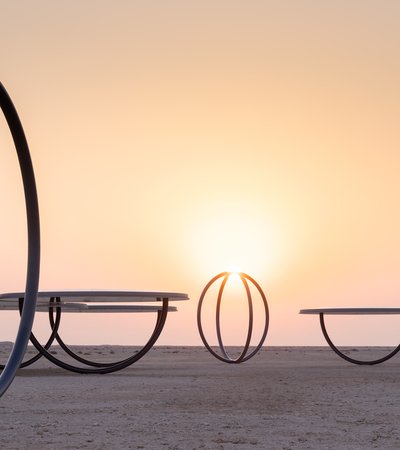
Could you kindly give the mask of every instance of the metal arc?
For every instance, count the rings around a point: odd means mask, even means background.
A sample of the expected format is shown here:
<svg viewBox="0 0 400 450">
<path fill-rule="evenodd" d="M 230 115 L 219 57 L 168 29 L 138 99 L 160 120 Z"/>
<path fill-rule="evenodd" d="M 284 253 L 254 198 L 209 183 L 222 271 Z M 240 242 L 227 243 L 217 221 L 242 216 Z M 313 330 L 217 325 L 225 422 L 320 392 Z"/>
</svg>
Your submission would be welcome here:
<svg viewBox="0 0 400 450">
<path fill-rule="evenodd" d="M 74 365 L 67 363 L 57 358 L 40 344 L 37 339 L 31 336 L 31 341 L 38 351 L 47 359 L 59 367 L 76 373 L 87 374 L 102 374 L 111 373 L 126 368 L 143 357 L 154 345 L 161 333 L 165 324 L 168 312 L 168 306 L 169 302 L 168 298 L 162 298 L 162 310 L 158 311 L 156 325 L 149 339 L 139 352 L 121 361 L 109 365 L 105 364 L 99 367 L 91 368 L 74 366 Z M 78 359 L 75 356 L 74 359 Z"/>
<path fill-rule="evenodd" d="M 56 307 L 56 318 L 53 322 L 52 332 L 49 337 L 47 341 L 43 347 L 48 350 L 52 344 L 55 338 L 60 324 L 61 314 L 61 308 Z M 24 361 L 20 364 L 20 368 L 27 367 L 35 362 L 43 356 L 39 351 L 34 356 L 29 359 Z M 20 316 L 22 313 L 23 303 L 24 299 L 20 297 L 19 302 L 19 308 Z M 53 315 L 53 306 L 49 310 L 49 315 Z M 4 369 L 5 365 L 0 364 L 0 369 Z M 34 336 L 33 331 L 30 337 Z"/>
<path fill-rule="evenodd" d="M 220 360 L 225 362 L 229 362 L 225 358 L 221 356 L 213 350 L 206 339 L 202 325 L 201 314 L 203 303 L 205 296 L 208 290 L 215 281 L 222 277 L 229 276 L 229 272 L 222 272 L 211 279 L 207 284 L 203 290 L 200 297 L 197 310 L 197 322 L 199 333 L 204 345 L 209 352 L 215 357 Z"/>
<path fill-rule="evenodd" d="M 40 228 L 38 199 L 33 167 L 28 145 L 22 125 L 17 112 L 4 86 L 0 82 L 0 106 L 5 117 L 12 136 L 18 157 L 23 184 L 27 219 L 28 248 L 26 281 L 25 290 L 25 300 L 15 341 L 5 367 L 0 376 L 0 397 L 4 394 L 12 382 L 21 364 L 29 341 L 35 314 L 37 296 L 39 279 L 40 261 Z"/>
<path fill-rule="evenodd" d="M 81 357 L 70 348 L 63 340 L 58 332 L 58 326 L 57 331 L 55 336 L 56 340 L 62 349 L 71 357 L 77 361 L 83 364 L 94 367 L 110 367 L 119 364 L 124 363 L 132 357 L 129 357 L 119 361 L 109 362 L 99 362 L 90 360 L 86 358 Z M 160 312 L 158 312 L 155 327 L 153 333 L 157 331 L 159 324 L 159 322 L 162 316 Z M 53 314 L 49 314 L 50 325 L 53 330 L 56 323 L 54 319 Z M 136 355 L 142 351 L 140 350 Z M 58 299 L 61 300 L 59 296 Z"/>
<path fill-rule="evenodd" d="M 246 291 L 247 298 L 249 311 L 249 315 L 248 330 L 245 344 L 241 353 L 237 358 L 231 358 L 225 348 L 221 335 L 220 316 L 222 296 L 225 286 L 229 278 L 230 274 L 225 276 L 225 277 L 222 283 L 218 294 L 216 312 L 216 326 L 217 336 L 219 344 L 220 349 L 224 357 L 225 362 L 239 363 L 246 357 L 250 344 L 252 335 L 253 325 L 253 308 L 252 299 L 249 287 L 247 282 L 245 278 L 240 274 L 238 274 Z"/>
<path fill-rule="evenodd" d="M 47 341 L 44 346 L 47 351 L 51 346 L 56 336 L 61 320 L 61 308 L 56 306 L 56 319 L 53 323 L 52 331 Z M 22 362 L 20 366 L 22 368 L 29 366 L 35 362 L 43 356 L 39 351 L 35 356 L 27 360 Z M 19 302 L 20 315 L 22 312 L 22 310 L 24 299 L 20 297 Z M 50 306 L 49 311 L 49 316 L 53 317 L 54 308 Z M 56 303 L 60 301 L 59 299 L 53 297 L 49 300 Z M 35 337 L 32 331 L 31 336 Z"/>
<path fill-rule="evenodd" d="M 265 341 L 266 337 L 268 333 L 269 323 L 269 309 L 267 300 L 265 295 L 259 284 L 251 277 L 245 273 L 241 273 L 240 276 L 248 280 L 255 286 L 259 293 L 262 299 L 264 308 L 265 318 L 264 329 L 258 345 L 253 349 L 251 353 L 247 354 L 240 362 L 244 362 L 248 360 L 258 353 Z"/>
<path fill-rule="evenodd" d="M 338 356 L 347 361 L 354 364 L 361 365 L 374 365 L 382 363 L 390 359 L 397 354 L 400 350 L 400 344 L 391 352 L 387 355 L 381 358 L 373 360 L 359 360 L 352 358 L 347 355 L 343 353 L 335 346 L 328 333 L 326 327 L 324 319 L 324 313 L 319 313 L 321 329 L 326 340 L 328 344 L 331 348 Z"/>
</svg>

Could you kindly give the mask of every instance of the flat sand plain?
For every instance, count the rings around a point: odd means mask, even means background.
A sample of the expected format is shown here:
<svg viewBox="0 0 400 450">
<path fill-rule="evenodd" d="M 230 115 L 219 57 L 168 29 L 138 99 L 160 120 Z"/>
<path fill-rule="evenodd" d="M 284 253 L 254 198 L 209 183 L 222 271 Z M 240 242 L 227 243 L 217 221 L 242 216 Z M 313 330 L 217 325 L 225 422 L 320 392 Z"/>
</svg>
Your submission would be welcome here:
<svg viewBox="0 0 400 450">
<path fill-rule="evenodd" d="M 0 449 L 275 449 L 400 449 L 400 355 L 378 366 L 355 366 L 342 361 L 328 347 L 266 347 L 250 361 L 239 365 L 226 364 L 216 360 L 202 347 L 155 347 L 145 357 L 129 368 L 109 375 L 81 375 L 67 372 L 42 359 L 31 366 L 21 370 L 10 388 L 0 400 Z M 126 357 L 134 351 L 134 347 L 116 346 L 74 347 L 88 357 L 109 360 Z M 371 354 L 382 350 L 372 349 Z"/>
</svg>

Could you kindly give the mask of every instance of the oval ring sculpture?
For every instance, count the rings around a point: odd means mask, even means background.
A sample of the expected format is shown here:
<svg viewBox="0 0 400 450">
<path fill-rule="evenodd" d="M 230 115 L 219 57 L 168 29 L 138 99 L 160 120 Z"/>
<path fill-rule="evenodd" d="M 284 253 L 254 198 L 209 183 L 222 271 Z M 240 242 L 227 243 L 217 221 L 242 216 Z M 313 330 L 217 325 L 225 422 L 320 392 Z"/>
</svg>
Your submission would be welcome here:
<svg viewBox="0 0 400 450">
<path fill-rule="evenodd" d="M 259 351 L 263 344 L 267 335 L 269 323 L 269 312 L 267 300 L 265 295 L 258 283 L 250 276 L 242 272 L 234 274 L 239 276 L 246 291 L 249 310 L 249 315 L 248 330 L 245 344 L 243 350 L 237 359 L 232 359 L 228 354 L 224 346 L 221 334 L 220 318 L 222 297 L 225 286 L 229 278 L 233 273 L 228 272 L 224 272 L 217 275 L 208 282 L 201 294 L 198 305 L 197 314 L 197 323 L 200 336 L 205 346 L 210 353 L 218 359 L 227 363 L 241 363 L 248 360 L 252 357 Z M 216 309 L 216 328 L 219 347 L 223 356 L 215 352 L 210 346 L 204 334 L 201 319 L 201 314 L 204 298 L 209 288 L 220 278 L 223 278 L 218 294 Z M 249 354 L 248 352 L 252 336 L 253 326 L 253 302 L 248 282 L 249 280 L 257 289 L 262 299 L 265 312 L 265 322 L 263 332 L 260 340 L 257 346 Z"/>
<path fill-rule="evenodd" d="M 40 229 L 38 200 L 34 173 L 28 145 L 23 128 L 15 108 L 4 86 L 0 82 L 0 106 L 5 117 L 12 136 L 18 157 L 23 184 L 26 208 L 27 220 L 28 244 L 27 269 L 25 292 L 25 299 L 21 315 L 20 323 L 13 347 L 4 369 L 0 376 L 0 397 L 4 394 L 12 382 L 24 356 L 29 341 L 35 314 L 37 296 L 39 279 L 40 259 Z"/>
</svg>

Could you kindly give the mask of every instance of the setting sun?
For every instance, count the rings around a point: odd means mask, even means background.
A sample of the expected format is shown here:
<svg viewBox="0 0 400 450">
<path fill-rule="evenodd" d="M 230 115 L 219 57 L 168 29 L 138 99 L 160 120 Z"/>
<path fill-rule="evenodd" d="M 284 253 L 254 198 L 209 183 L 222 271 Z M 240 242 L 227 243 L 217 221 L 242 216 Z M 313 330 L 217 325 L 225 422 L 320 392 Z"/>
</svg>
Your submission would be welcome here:
<svg viewBox="0 0 400 450">
<path fill-rule="evenodd" d="M 271 224 L 268 217 L 261 207 L 249 207 L 238 199 L 237 205 L 220 203 L 219 210 L 206 209 L 203 216 L 195 223 L 188 223 L 195 246 L 193 250 L 193 261 L 204 270 L 218 271 L 221 267 L 233 272 L 240 272 L 244 267 L 248 272 L 263 273 L 268 280 L 277 277 L 283 269 L 284 260 L 288 257 L 284 242 L 283 230 L 279 230 L 278 226 Z"/>
</svg>

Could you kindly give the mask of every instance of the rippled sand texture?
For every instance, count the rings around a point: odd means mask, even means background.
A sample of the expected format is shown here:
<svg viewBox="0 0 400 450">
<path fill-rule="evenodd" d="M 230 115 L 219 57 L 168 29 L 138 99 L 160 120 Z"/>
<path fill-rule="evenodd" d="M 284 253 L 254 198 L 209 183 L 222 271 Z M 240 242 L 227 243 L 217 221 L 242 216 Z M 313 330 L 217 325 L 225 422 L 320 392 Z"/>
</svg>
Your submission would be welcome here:
<svg viewBox="0 0 400 450">
<path fill-rule="evenodd" d="M 109 375 L 80 375 L 67 372 L 42 360 L 20 371 L 12 386 L 0 401 L 1 449 L 279 449 L 400 449 L 400 356 L 378 366 L 353 366 L 341 360 L 328 348 L 268 348 L 243 365 L 230 365 L 216 361 L 204 348 L 182 347 L 160 347 L 154 349 L 143 359 L 128 369 Z M 83 353 L 105 360 L 126 356 L 134 350 L 128 347 L 96 346 L 77 349 Z"/>
</svg>

